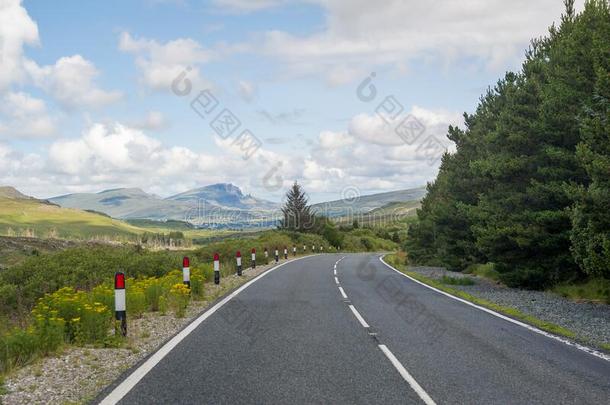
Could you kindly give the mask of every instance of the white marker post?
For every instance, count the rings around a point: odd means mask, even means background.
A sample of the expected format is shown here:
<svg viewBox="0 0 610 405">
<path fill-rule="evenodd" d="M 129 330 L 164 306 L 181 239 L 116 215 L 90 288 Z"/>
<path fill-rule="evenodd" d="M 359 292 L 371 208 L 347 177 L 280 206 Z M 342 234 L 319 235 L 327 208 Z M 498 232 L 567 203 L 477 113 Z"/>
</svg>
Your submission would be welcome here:
<svg viewBox="0 0 610 405">
<path fill-rule="evenodd" d="M 275 249 L 275 262 L 278 263 L 279 261 L 279 254 L 277 246 Z"/>
<path fill-rule="evenodd" d="M 255 269 L 256 265 L 256 250 L 257 249 L 253 248 L 251 250 L 251 265 L 252 269 Z"/>
<path fill-rule="evenodd" d="M 220 282 L 220 268 L 219 255 L 218 253 L 214 253 L 214 282 L 217 286 Z"/>
<path fill-rule="evenodd" d="M 117 272 L 115 275 L 115 317 L 117 321 L 121 321 L 120 329 L 123 336 L 126 337 L 127 335 L 126 310 L 126 301 L 125 278 L 125 274 L 121 272 Z"/>
<path fill-rule="evenodd" d="M 293 256 L 296 256 L 297 250 L 296 246 L 293 246 Z"/>
<path fill-rule="evenodd" d="M 306 252 L 306 245 L 303 245 L 303 252 Z"/>
<path fill-rule="evenodd" d="M 265 260 L 266 259 L 268 259 L 268 250 L 265 246 L 264 251 Z"/>
<path fill-rule="evenodd" d="M 190 262 L 189 258 L 185 256 L 184 258 L 183 256 L 183 282 L 186 286 L 190 288 Z"/>
<path fill-rule="evenodd" d="M 315 245 L 312 245 L 312 253 L 315 253 Z"/>
<path fill-rule="evenodd" d="M 321 252 L 325 249 L 324 248 L 323 246 L 320 246 L 320 250 Z"/>
<path fill-rule="evenodd" d="M 284 248 L 284 259 L 286 260 L 288 257 L 288 251 L 286 245 Z"/>
<path fill-rule="evenodd" d="M 238 276 L 242 276 L 242 264 L 241 260 L 242 260 L 240 251 L 237 251 L 236 255 L 237 269 L 237 274 Z"/>
</svg>

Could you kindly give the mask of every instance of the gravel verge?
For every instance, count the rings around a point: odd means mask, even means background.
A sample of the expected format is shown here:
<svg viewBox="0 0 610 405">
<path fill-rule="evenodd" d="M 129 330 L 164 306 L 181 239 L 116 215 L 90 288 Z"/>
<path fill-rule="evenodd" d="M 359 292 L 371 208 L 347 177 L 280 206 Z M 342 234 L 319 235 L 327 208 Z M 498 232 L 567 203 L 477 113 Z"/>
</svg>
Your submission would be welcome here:
<svg viewBox="0 0 610 405">
<path fill-rule="evenodd" d="M 220 297 L 274 266 L 274 264 L 260 265 L 253 269 L 244 269 L 242 278 L 235 275 L 224 277 L 219 286 L 212 283 L 205 283 L 205 299 L 201 301 L 191 301 L 188 307 L 184 318 L 177 318 L 170 311 L 165 316 L 158 313 L 144 313 L 141 319 L 128 319 L 128 339 L 123 348 L 105 348 L 66 346 L 64 350 L 53 357 L 47 357 L 15 371 L 6 378 L 4 386 L 8 392 L 0 397 L 0 404 L 12 405 L 17 404 L 75 404 L 86 403 L 95 397 L 98 392 L 118 378 L 120 374 L 157 349 L 166 341 L 199 315 Z"/>
<path fill-rule="evenodd" d="M 432 279 L 439 280 L 443 276 L 458 278 L 466 277 L 472 279 L 476 284 L 468 286 L 456 285 L 447 285 L 449 287 L 461 290 L 474 296 L 500 305 L 513 308 L 544 321 L 553 323 L 573 331 L 579 340 L 596 346 L 600 344 L 610 344 L 610 306 L 602 303 L 576 302 L 550 292 L 524 290 L 507 287 L 490 280 L 472 275 L 453 272 L 437 267 L 410 267 L 407 269 Z"/>
</svg>

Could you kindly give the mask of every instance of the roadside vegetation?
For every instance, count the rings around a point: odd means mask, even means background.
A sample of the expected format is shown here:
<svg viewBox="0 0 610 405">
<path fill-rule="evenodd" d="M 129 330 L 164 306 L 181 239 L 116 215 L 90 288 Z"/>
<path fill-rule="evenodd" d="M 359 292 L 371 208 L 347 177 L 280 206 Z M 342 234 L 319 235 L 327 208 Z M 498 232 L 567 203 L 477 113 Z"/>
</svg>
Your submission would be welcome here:
<svg viewBox="0 0 610 405">
<path fill-rule="evenodd" d="M 383 260 L 400 271 L 421 282 L 457 297 L 508 316 L 515 319 L 525 322 L 547 332 L 573 339 L 576 337 L 576 333 L 563 327 L 550 322 L 544 321 L 530 315 L 525 314 L 514 308 L 501 305 L 495 303 L 478 297 L 458 289 L 447 286 L 447 283 L 429 278 L 415 272 L 408 270 L 408 266 L 405 263 L 405 255 L 403 251 L 399 253 L 385 256 Z M 463 285 L 455 283 L 454 285 Z"/>
<path fill-rule="evenodd" d="M 221 284 L 223 278 L 236 273 L 236 252 L 241 251 L 243 269 L 251 266 L 251 248 L 256 249 L 257 265 L 264 265 L 273 259 L 275 248 L 283 256 L 284 247 L 293 257 L 293 247 L 297 248 L 298 254 L 323 252 L 350 251 L 389 251 L 397 249 L 398 245 L 387 230 L 355 226 L 338 228 L 333 222 L 310 213 L 312 227 L 305 229 L 290 228 L 242 233 L 206 243 L 197 248 L 180 249 L 181 245 L 172 242 L 175 249 L 162 250 L 151 248 L 164 243 L 165 238 L 176 240 L 182 239 L 185 224 L 170 223 L 171 231 L 168 235 L 152 232 L 141 234 L 140 243 L 90 244 L 68 243 L 49 250 L 28 249 L 21 259 L 13 262 L 0 272 L 0 375 L 46 355 L 56 353 L 66 345 L 92 345 L 98 347 L 115 347 L 125 343 L 113 330 L 114 301 L 113 280 L 115 272 L 122 271 L 127 275 L 127 306 L 130 317 L 140 318 L 144 312 L 172 312 L 178 317 L 183 317 L 190 299 L 204 299 L 204 284 L 213 281 L 213 259 L 215 252 L 221 256 Z M 190 257 L 191 277 L 191 289 L 184 287 L 180 266 L 185 255 Z M 150 231 L 157 231 L 150 222 L 136 221 L 136 225 L 145 226 Z M 154 238 L 157 242 L 151 245 L 147 238 Z M 28 242 L 36 239 L 26 238 L 21 242 Z M 266 247 L 268 258 L 263 255 Z M 8 238 L 8 242 L 17 242 Z"/>
<path fill-rule="evenodd" d="M 417 212 L 417 221 L 410 226 L 403 248 L 408 254 L 408 263 L 441 266 L 454 271 L 468 271 L 498 280 L 511 287 L 542 290 L 549 289 L 570 298 L 610 302 L 610 218 L 609 214 L 610 169 L 610 7 L 605 0 L 587 1 L 582 12 L 576 14 L 573 0 L 568 0 L 560 24 L 551 28 L 545 37 L 533 40 L 520 72 L 509 72 L 484 94 L 474 114 L 465 114 L 466 129 L 450 127 L 448 137 L 456 143 L 458 152 L 444 155 L 437 179 L 427 185 L 428 192 Z"/>
</svg>

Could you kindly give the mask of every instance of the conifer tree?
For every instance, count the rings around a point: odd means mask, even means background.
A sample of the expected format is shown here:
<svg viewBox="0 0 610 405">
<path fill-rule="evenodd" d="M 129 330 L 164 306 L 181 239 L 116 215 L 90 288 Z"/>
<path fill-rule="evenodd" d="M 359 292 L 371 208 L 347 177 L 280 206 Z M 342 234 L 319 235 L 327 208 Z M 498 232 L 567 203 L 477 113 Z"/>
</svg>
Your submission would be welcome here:
<svg viewBox="0 0 610 405">
<path fill-rule="evenodd" d="M 311 208 L 308 204 L 308 198 L 302 187 L 295 181 L 293 185 L 287 193 L 286 196 L 286 202 L 282 209 L 283 218 L 280 222 L 280 228 L 295 231 L 312 231 L 315 225 L 315 215 L 311 212 Z"/>
</svg>

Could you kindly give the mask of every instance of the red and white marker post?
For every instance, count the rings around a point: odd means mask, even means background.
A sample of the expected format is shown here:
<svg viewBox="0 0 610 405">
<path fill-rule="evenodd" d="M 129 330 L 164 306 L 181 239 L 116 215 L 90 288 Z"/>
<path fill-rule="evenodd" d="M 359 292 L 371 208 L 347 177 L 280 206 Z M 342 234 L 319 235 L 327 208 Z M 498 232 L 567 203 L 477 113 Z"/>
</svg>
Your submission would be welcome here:
<svg viewBox="0 0 610 405">
<path fill-rule="evenodd" d="M 184 256 L 183 259 L 183 282 L 186 286 L 190 288 L 190 261 L 188 257 Z"/>
<path fill-rule="evenodd" d="M 283 250 L 285 261 L 288 257 L 288 251 L 286 245 L 284 248 L 284 252 Z"/>
<path fill-rule="evenodd" d="M 275 249 L 275 262 L 278 263 L 279 261 L 279 254 L 277 246 Z"/>
<path fill-rule="evenodd" d="M 253 248 L 251 250 L 251 265 L 252 269 L 255 269 L 256 265 L 256 250 L 257 249 Z"/>
<path fill-rule="evenodd" d="M 296 246 L 293 245 L 293 256 L 296 256 L 297 250 Z"/>
<path fill-rule="evenodd" d="M 214 253 L 214 283 L 218 285 L 220 282 L 220 266 L 219 255 L 218 253 Z"/>
<path fill-rule="evenodd" d="M 242 259 L 240 251 L 237 251 L 236 256 L 237 270 L 237 274 L 238 276 L 242 276 Z"/>
<path fill-rule="evenodd" d="M 120 327 L 121 333 L 124 337 L 127 336 L 126 308 L 126 301 L 125 278 L 125 274 L 121 272 L 117 272 L 115 275 L 115 291 L 115 316 L 116 320 L 121 322 Z"/>
</svg>

